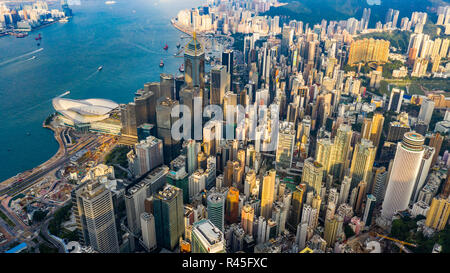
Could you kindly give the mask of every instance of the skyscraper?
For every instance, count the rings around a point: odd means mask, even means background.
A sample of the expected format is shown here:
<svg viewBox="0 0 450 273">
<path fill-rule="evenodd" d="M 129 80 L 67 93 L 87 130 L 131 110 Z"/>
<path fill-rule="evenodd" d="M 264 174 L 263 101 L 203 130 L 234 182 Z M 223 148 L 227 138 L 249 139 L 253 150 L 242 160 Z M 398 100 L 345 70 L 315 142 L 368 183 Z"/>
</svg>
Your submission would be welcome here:
<svg viewBox="0 0 450 273">
<path fill-rule="evenodd" d="M 362 220 L 363 220 L 366 226 L 368 227 L 371 225 L 372 221 L 373 211 L 376 205 L 376 197 L 371 194 L 368 194 L 367 196 L 365 208 Z"/>
<path fill-rule="evenodd" d="M 393 111 L 397 113 L 401 112 L 400 111 L 403 99 L 404 90 L 396 89 L 398 88 L 393 88 L 391 91 L 391 93 L 389 103 L 387 109 L 389 111 Z"/>
<path fill-rule="evenodd" d="M 379 144 L 381 135 L 383 129 L 384 117 L 381 113 L 375 113 L 372 119 L 367 119 L 367 123 L 365 118 L 365 121 L 362 128 L 361 133 L 362 138 L 368 139 L 368 140 L 372 141 L 373 145 L 377 148 Z"/>
<path fill-rule="evenodd" d="M 230 187 L 227 194 L 225 212 L 225 220 L 226 220 L 228 224 L 230 224 L 238 222 L 239 208 L 239 193 L 238 189 L 234 187 Z"/>
<path fill-rule="evenodd" d="M 215 65 L 211 70 L 211 76 L 210 99 L 210 104 L 213 105 L 222 105 L 225 94 L 227 85 L 227 74 L 226 67 L 222 65 Z"/>
<path fill-rule="evenodd" d="M 195 31 L 192 40 L 185 46 L 184 55 L 185 78 L 185 82 L 188 87 L 192 88 L 197 85 L 200 89 L 204 90 L 205 86 L 204 73 L 205 75 L 205 53 L 203 45 L 198 41 Z"/>
<path fill-rule="evenodd" d="M 292 164 L 292 160 L 295 142 L 295 138 L 296 132 L 294 123 L 290 122 L 282 122 L 279 129 L 278 136 L 278 141 L 276 153 L 276 165 L 285 168 L 290 168 Z"/>
<path fill-rule="evenodd" d="M 219 230 L 223 231 L 224 230 L 224 226 L 225 204 L 225 198 L 222 193 L 211 193 L 207 198 L 207 204 L 208 218 Z"/>
<path fill-rule="evenodd" d="M 302 177 L 302 183 L 304 183 L 308 185 L 313 188 L 316 194 L 320 195 L 322 187 L 323 175 L 323 165 L 311 158 L 307 158 L 304 162 Z"/>
<path fill-rule="evenodd" d="M 163 144 L 161 140 L 153 136 L 149 136 L 144 140 L 141 141 L 135 145 L 137 160 L 135 166 L 135 175 L 138 177 L 144 174 L 158 166 L 163 164 Z"/>
<path fill-rule="evenodd" d="M 226 67 L 227 77 L 228 75 L 228 80 L 227 89 L 231 91 L 235 91 L 233 89 L 233 81 L 234 61 L 234 51 L 229 49 L 222 52 L 222 65 Z"/>
<path fill-rule="evenodd" d="M 424 137 L 418 133 L 412 132 L 405 133 L 405 134 L 402 142 L 397 144 L 397 149 L 393 163 L 386 192 L 382 206 L 382 217 L 387 221 L 391 221 L 393 216 L 397 211 L 401 211 L 407 209 L 412 192 L 416 181 L 424 151 L 423 145 L 424 143 Z"/>
<path fill-rule="evenodd" d="M 118 233 L 117 232 L 113 205 L 112 194 L 104 185 L 96 181 L 94 182 L 89 182 L 85 185 L 76 193 L 78 202 L 78 214 L 81 219 L 82 227 L 84 233 L 88 235 L 85 241 L 89 241 L 89 245 L 97 251 L 101 253 L 119 253 Z"/>
<path fill-rule="evenodd" d="M 302 207 L 303 201 L 303 197 L 305 193 L 306 189 L 306 184 L 301 184 L 296 186 L 296 188 L 292 194 L 291 207 L 290 217 L 289 218 L 288 225 L 293 231 L 299 225 L 301 218 Z"/>
<path fill-rule="evenodd" d="M 241 214 L 241 224 L 243 229 L 246 235 L 247 234 L 252 235 L 253 233 L 253 222 L 255 215 L 255 211 L 253 207 L 248 204 L 247 204 L 243 206 Z"/>
<path fill-rule="evenodd" d="M 265 219 L 269 219 L 271 216 L 272 212 L 272 208 L 274 200 L 275 183 L 276 175 L 276 171 L 273 169 L 269 170 L 271 171 L 266 172 L 265 176 L 264 174 L 262 193 L 261 198 L 261 213 L 260 213 Z"/>
<path fill-rule="evenodd" d="M 418 120 L 425 122 L 425 124 L 429 125 L 434 110 L 435 104 L 433 100 L 429 99 L 425 99 L 422 103 L 420 109 L 418 117 Z"/>
<path fill-rule="evenodd" d="M 155 220 L 153 214 L 150 214 L 146 212 L 143 212 L 140 217 L 141 226 L 142 234 L 142 240 L 144 244 L 148 251 L 152 251 L 152 250 L 156 249 L 157 245 L 156 236 L 155 224 Z"/>
<path fill-rule="evenodd" d="M 425 223 L 426 226 L 434 229 L 440 231 L 444 229 L 447 224 L 450 214 L 450 204 L 449 200 L 441 198 L 433 198 L 429 211 L 428 211 Z"/>
<path fill-rule="evenodd" d="M 173 250 L 178 243 L 179 239 L 184 233 L 185 230 L 184 225 L 184 212 L 182 191 L 178 188 L 172 185 L 166 184 L 163 189 L 153 195 L 154 199 L 154 212 L 157 242 L 158 246 L 171 250 Z"/>
<path fill-rule="evenodd" d="M 172 138 L 171 132 L 172 126 L 178 118 L 171 117 L 171 112 L 174 107 L 178 105 L 178 101 L 173 100 L 169 98 L 161 98 L 158 102 L 156 107 L 157 111 L 157 132 L 158 138 L 163 141 L 163 146 L 164 164 L 169 165 L 172 160 L 179 154 L 180 146 L 179 141 Z"/>
<path fill-rule="evenodd" d="M 352 179 L 352 183 L 350 188 L 350 192 L 360 181 L 366 181 L 368 184 L 372 175 L 372 169 L 375 159 L 376 152 L 376 148 L 372 143 L 372 141 L 365 139 L 361 139 L 360 143 L 356 145 L 355 150 L 353 154 L 353 157 L 350 172 L 350 176 Z"/>
</svg>

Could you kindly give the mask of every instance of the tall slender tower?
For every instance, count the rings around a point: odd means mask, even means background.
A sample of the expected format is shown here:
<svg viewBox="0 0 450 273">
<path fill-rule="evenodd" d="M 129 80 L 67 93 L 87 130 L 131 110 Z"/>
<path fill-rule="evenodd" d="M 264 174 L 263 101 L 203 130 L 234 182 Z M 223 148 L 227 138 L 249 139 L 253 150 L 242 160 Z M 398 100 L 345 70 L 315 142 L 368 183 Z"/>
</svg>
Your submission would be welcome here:
<svg viewBox="0 0 450 273">
<path fill-rule="evenodd" d="M 224 229 L 224 221 L 225 203 L 225 199 L 222 193 L 213 193 L 208 196 L 207 200 L 207 204 L 208 218 L 219 230 L 223 231 Z"/>
<path fill-rule="evenodd" d="M 323 174 L 323 165 L 318 162 L 313 160 L 313 158 L 309 158 L 305 160 L 303 169 L 302 178 L 302 183 L 308 184 L 310 187 L 314 188 L 315 193 L 319 195 L 320 195 L 322 186 Z"/>
<path fill-rule="evenodd" d="M 409 132 L 404 135 L 402 142 L 397 144 L 397 148 L 391 171 L 385 197 L 382 206 L 382 216 L 385 220 L 390 222 L 397 211 L 401 211 L 407 209 L 408 205 L 420 167 L 421 162 L 424 152 L 424 137 L 416 132 Z"/>
<path fill-rule="evenodd" d="M 118 236 L 116 226 L 113 203 L 112 194 L 104 185 L 97 181 L 93 182 L 88 182 L 81 190 L 77 192 L 78 208 L 79 215 L 82 220 L 83 232 L 88 236 L 89 244 L 97 251 L 101 253 L 118 253 L 119 251 Z"/>
<path fill-rule="evenodd" d="M 200 89 L 204 90 L 205 86 L 204 76 L 205 72 L 205 53 L 203 45 L 198 41 L 197 37 L 194 31 L 193 38 L 185 47 L 184 59 L 185 63 L 185 82 L 191 89 L 195 86 L 201 87 Z"/>
<path fill-rule="evenodd" d="M 376 149 L 370 140 L 365 139 L 361 139 L 360 143 L 356 145 L 355 150 L 353 154 L 353 157 L 350 172 L 350 176 L 352 179 L 352 183 L 350 189 L 350 191 L 355 187 L 362 181 L 366 181 L 368 184 L 371 175 L 376 153 Z"/>
<path fill-rule="evenodd" d="M 268 219 L 271 217 L 273 202 L 274 202 L 274 192 L 275 188 L 276 170 L 272 169 L 266 173 L 263 180 L 263 184 L 261 200 L 261 216 L 266 217 L 264 218 Z"/>
</svg>

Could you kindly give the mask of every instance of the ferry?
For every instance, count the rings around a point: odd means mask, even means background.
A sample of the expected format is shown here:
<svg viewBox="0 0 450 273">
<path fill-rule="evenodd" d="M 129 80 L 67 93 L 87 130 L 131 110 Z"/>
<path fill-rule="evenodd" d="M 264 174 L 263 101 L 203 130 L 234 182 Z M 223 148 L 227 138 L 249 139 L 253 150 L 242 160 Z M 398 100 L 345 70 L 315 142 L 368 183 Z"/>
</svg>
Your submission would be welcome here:
<svg viewBox="0 0 450 273">
<path fill-rule="evenodd" d="M 166 44 L 163 49 L 166 50 L 168 50 L 168 45 Z"/>
<path fill-rule="evenodd" d="M 185 69 L 184 71 L 184 64 L 181 64 L 180 68 L 179 66 L 179 71 L 182 73 L 184 73 Z"/>
<path fill-rule="evenodd" d="M 162 68 L 164 65 L 164 63 L 162 59 L 161 60 L 159 66 Z"/>
<path fill-rule="evenodd" d="M 99 66 L 101 67 L 98 67 L 98 71 L 101 71 L 103 68 L 103 66 Z"/>
</svg>

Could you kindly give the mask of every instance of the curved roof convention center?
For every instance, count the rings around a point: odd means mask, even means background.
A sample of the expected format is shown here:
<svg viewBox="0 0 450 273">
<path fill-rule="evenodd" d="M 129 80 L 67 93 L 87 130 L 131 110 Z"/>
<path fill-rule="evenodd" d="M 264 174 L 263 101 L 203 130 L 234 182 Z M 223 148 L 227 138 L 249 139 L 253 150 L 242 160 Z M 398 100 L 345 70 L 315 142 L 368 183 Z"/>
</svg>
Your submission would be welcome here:
<svg viewBox="0 0 450 273">
<path fill-rule="evenodd" d="M 53 108 L 59 113 L 67 118 L 72 120 L 76 123 L 89 123 L 103 120 L 109 117 L 109 113 L 113 110 L 119 107 L 119 105 L 111 100 L 101 99 L 96 99 L 76 100 L 57 97 L 52 100 Z"/>
</svg>

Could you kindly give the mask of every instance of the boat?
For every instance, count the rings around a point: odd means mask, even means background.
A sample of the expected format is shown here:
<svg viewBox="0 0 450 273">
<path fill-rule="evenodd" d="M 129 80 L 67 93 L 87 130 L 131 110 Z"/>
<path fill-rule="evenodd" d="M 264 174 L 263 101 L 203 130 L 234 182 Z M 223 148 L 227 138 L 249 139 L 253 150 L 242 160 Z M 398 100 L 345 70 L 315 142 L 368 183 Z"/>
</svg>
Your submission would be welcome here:
<svg viewBox="0 0 450 273">
<path fill-rule="evenodd" d="M 31 60 L 36 59 L 36 56 L 32 56 L 31 59 Z"/>
<path fill-rule="evenodd" d="M 181 64 L 180 68 L 179 66 L 179 71 L 183 73 L 184 73 L 185 69 L 184 71 L 184 64 Z"/>
<path fill-rule="evenodd" d="M 42 40 L 41 34 L 39 33 L 38 37 L 35 38 L 36 41 L 38 41 Z"/>
<path fill-rule="evenodd" d="M 166 50 L 168 50 L 168 45 L 166 44 L 163 49 Z"/>
<path fill-rule="evenodd" d="M 179 43 L 175 46 L 179 49 L 181 45 L 180 43 Z"/>
<path fill-rule="evenodd" d="M 117 2 L 113 1 L 106 1 L 105 4 L 108 5 L 114 4 Z"/>
<path fill-rule="evenodd" d="M 98 71 L 102 70 L 103 68 L 103 66 L 99 66 L 101 67 L 98 67 Z"/>
<path fill-rule="evenodd" d="M 162 67 L 164 66 L 164 63 L 162 59 L 161 60 L 159 66 Z"/>
</svg>

